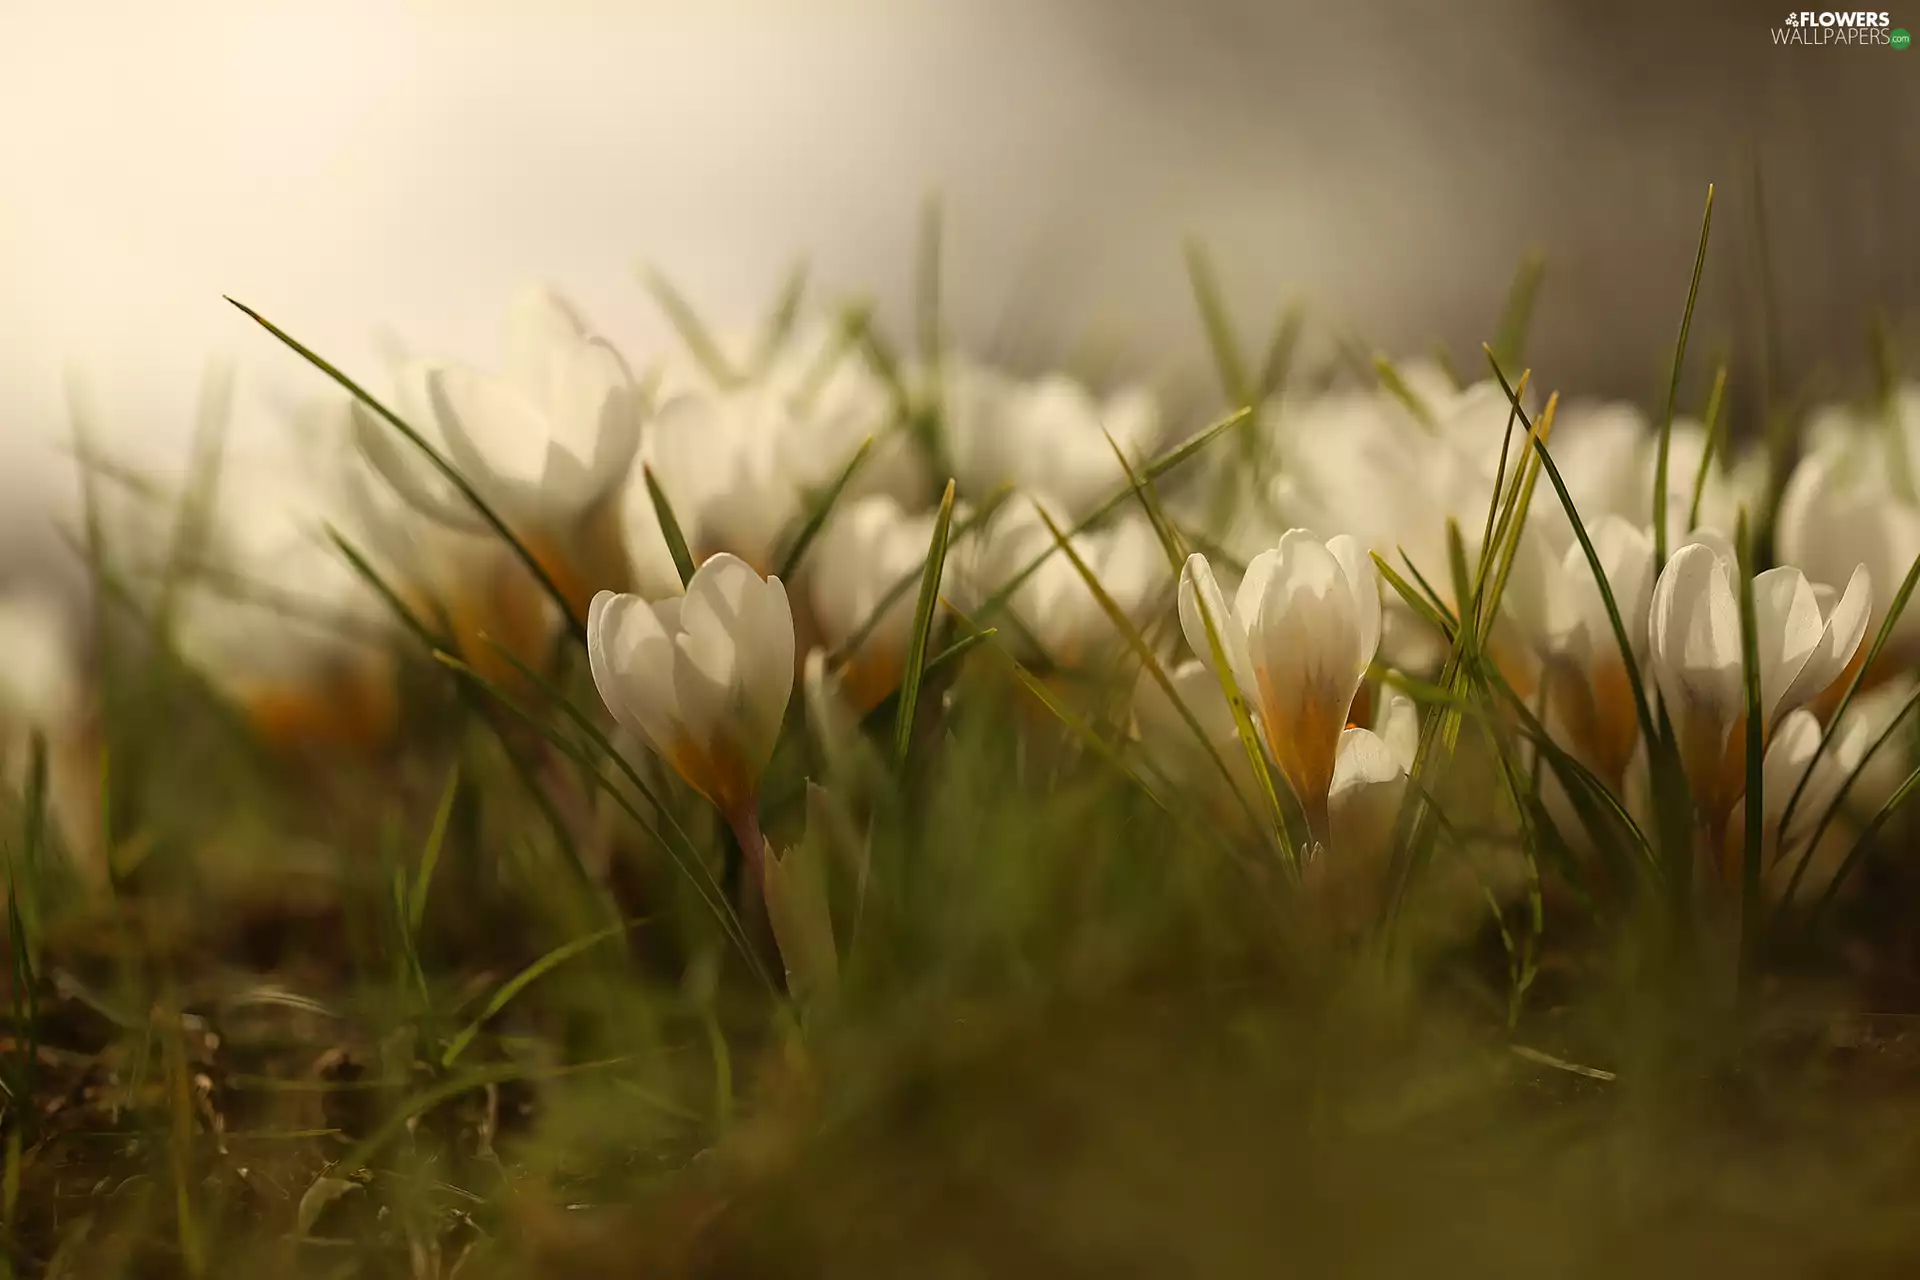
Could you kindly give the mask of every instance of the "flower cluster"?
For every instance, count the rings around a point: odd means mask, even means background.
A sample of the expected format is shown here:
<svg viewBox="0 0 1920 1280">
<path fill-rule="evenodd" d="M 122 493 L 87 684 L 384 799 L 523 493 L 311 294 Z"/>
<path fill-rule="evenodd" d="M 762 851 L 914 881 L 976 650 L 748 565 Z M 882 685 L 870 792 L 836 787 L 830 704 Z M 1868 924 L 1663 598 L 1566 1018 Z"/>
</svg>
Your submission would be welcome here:
<svg viewBox="0 0 1920 1280">
<path fill-rule="evenodd" d="M 1053 705 L 1095 705 L 1086 688 L 1132 688 L 1117 724 L 1119 758 L 1161 802 L 1203 815 L 1236 844 L 1271 842 L 1296 883 L 1344 918 L 1369 919 L 1388 890 L 1387 866 L 1438 803 L 1424 770 L 1435 744 L 1482 743 L 1529 840 L 1551 824 L 1559 847 L 1603 846 L 1624 822 L 1643 848 L 1684 830 L 1688 860 L 1735 884 L 1757 812 L 1766 884 L 1789 894 L 1843 807 L 1884 802 L 1905 772 L 1890 729 L 1912 704 L 1900 675 L 1920 659 L 1920 627 L 1894 590 L 1920 556 L 1911 428 L 1920 428 L 1920 390 L 1905 388 L 1876 409 L 1818 413 L 1791 473 L 1684 416 L 1662 431 L 1630 406 L 1542 404 L 1494 379 L 1462 386 L 1435 364 L 1388 367 L 1378 386 L 1291 391 L 1210 428 L 1137 386 L 1098 390 L 1061 372 L 1027 379 L 946 353 L 897 367 L 877 360 L 845 325 L 804 324 L 779 341 L 637 371 L 567 303 L 539 288 L 516 303 L 498 371 L 431 359 L 398 362 L 384 389 L 316 407 L 292 448 L 232 458 L 180 589 L 163 592 L 179 651 L 274 741 L 301 746 L 373 742 L 395 727 L 394 627 L 404 624 L 510 691 L 582 641 L 595 686 L 615 721 L 723 816 L 768 903 L 772 925 L 820 952 L 823 890 L 760 832 L 760 799 L 793 705 L 804 706 L 830 784 L 853 792 L 849 748 L 932 660 L 931 638 L 991 647 Z M 66 696 L 8 699 L 7 716 L 35 724 L 62 717 Z M 1765 525 L 1777 564 L 1755 573 L 1740 531 Z M 47 629 L 0 612 L 30 657 Z"/>
</svg>

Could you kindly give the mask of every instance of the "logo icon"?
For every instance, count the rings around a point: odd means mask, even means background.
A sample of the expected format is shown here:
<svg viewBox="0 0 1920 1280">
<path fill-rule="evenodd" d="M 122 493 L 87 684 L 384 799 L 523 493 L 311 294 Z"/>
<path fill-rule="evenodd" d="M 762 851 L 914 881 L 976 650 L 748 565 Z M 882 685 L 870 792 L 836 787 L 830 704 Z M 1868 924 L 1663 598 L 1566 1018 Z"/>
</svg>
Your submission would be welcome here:
<svg viewBox="0 0 1920 1280">
<path fill-rule="evenodd" d="M 1908 48 L 1911 42 L 1911 36 L 1907 30 L 1895 28 L 1888 33 L 1888 43 L 1892 49 L 1901 50 Z"/>
</svg>

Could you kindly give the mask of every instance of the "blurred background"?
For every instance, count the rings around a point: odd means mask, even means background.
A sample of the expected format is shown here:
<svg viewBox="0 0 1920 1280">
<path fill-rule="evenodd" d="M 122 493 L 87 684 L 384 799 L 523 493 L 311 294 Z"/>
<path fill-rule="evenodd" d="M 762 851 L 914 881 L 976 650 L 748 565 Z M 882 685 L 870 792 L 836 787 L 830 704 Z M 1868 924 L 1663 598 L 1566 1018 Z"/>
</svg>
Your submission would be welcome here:
<svg viewBox="0 0 1920 1280">
<path fill-rule="evenodd" d="M 551 280 L 642 363 L 671 341 L 634 272 L 642 259 L 662 266 L 719 328 L 756 324 L 784 269 L 804 253 L 827 290 L 868 293 L 897 316 L 907 299 L 919 202 L 936 187 L 946 202 L 949 323 L 960 344 L 1018 365 L 1042 365 L 1090 329 L 1126 337 L 1130 363 L 1144 371 L 1203 358 L 1179 249 L 1188 232 L 1212 247 L 1233 305 L 1258 333 L 1287 299 L 1393 353 L 1448 343 L 1464 364 L 1491 330 L 1521 255 L 1542 250 L 1548 273 L 1529 356 L 1547 385 L 1658 401 L 1709 181 L 1719 190 L 1696 351 L 1730 347 L 1749 386 L 1764 350 L 1763 295 L 1771 287 L 1782 376 L 1797 380 L 1824 366 L 1861 377 L 1869 309 L 1906 317 L 1920 295 L 1912 235 L 1920 208 L 1920 51 L 1777 46 L 1783 11 L 1756 3 L 1301 3 L 1296 0 L 947 0 L 664 3 L 344 0 L 324 6 L 259 0 L 8 5 L 0 55 L 0 506 L 14 530 L 31 526 L 71 485 L 49 446 L 65 436 L 67 370 L 82 375 L 115 448 L 156 465 L 184 463 L 196 389 L 209 356 L 233 359 L 242 374 L 239 430 L 321 389 L 314 375 L 220 300 L 244 299 L 346 368 L 378 377 L 382 346 L 491 361 L 512 290 L 529 279 Z M 40 542 L 0 532 L 17 569 Z M 1767 272 L 1756 230 L 1756 186 L 1765 191 Z"/>
</svg>

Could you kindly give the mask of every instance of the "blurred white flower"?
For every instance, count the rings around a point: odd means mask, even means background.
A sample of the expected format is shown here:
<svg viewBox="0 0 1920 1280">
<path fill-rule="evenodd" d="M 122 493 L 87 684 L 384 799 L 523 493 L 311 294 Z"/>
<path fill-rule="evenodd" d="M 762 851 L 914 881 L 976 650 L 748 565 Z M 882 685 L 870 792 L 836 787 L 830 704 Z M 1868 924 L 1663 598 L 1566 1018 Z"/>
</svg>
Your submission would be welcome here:
<svg viewBox="0 0 1920 1280">
<path fill-rule="evenodd" d="M 1920 555 L 1920 505 L 1892 481 L 1893 470 L 1883 444 L 1885 428 L 1849 424 L 1844 431 L 1832 417 L 1812 448 L 1798 463 L 1782 494 L 1775 525 L 1780 557 L 1818 581 L 1839 581 L 1854 565 L 1864 564 L 1887 593 L 1869 621 L 1869 634 L 1878 633 L 1893 593 Z M 1920 609 L 1909 608 L 1896 623 L 1885 654 L 1891 662 L 1910 664 L 1920 658 Z"/>
<path fill-rule="evenodd" d="M 723 551 L 739 557 L 763 573 L 772 571 L 782 537 L 797 525 L 804 511 L 804 493 L 782 460 L 779 441 L 795 427 L 791 415 L 777 399 L 757 392 L 723 396 L 692 393 L 667 402 L 649 425 L 640 461 L 650 467 L 675 516 L 696 563 Z M 678 592 L 679 585 L 650 492 L 637 476 L 626 495 L 623 512 L 626 539 L 640 591 L 653 597 Z"/>
<path fill-rule="evenodd" d="M 603 700 L 621 725 L 638 734 L 691 785 L 715 804 L 742 835 L 743 852 L 757 862 L 761 851 L 755 803 L 760 776 L 770 758 L 790 696 L 794 674 L 793 622 L 784 586 L 777 577 L 764 579 L 738 557 L 721 553 L 701 564 L 683 595 L 651 603 L 638 596 L 602 592 L 593 599 L 588 618 L 588 646 L 592 676 Z"/>
<path fill-rule="evenodd" d="M 842 500 L 813 544 L 806 567 L 813 622 L 821 640 L 835 651 L 845 647 L 897 584 L 923 571 L 935 521 L 934 514 L 908 515 L 891 496 L 874 495 L 849 502 Z M 874 707 L 897 687 L 902 676 L 918 591 L 903 590 L 879 617 L 861 644 L 846 656 L 839 676 L 847 698 L 862 712 Z"/>
<path fill-rule="evenodd" d="M 1128 484 L 1126 475 L 1113 451 L 1116 444 L 1136 469 L 1153 454 L 1162 439 L 1163 421 L 1156 399 L 1142 387 L 1125 388 L 1103 398 L 1065 374 L 1051 374 L 1026 382 L 970 362 L 955 359 L 946 367 L 944 379 L 946 442 L 962 492 L 979 502 L 1005 484 L 1041 500 L 1052 514 L 1070 521 L 1082 518 Z"/>
<path fill-rule="evenodd" d="M 1612 514 L 1641 529 L 1652 529 L 1658 464 L 1659 430 L 1635 405 L 1614 402 L 1564 406 L 1556 416 L 1549 449 L 1581 520 L 1591 533 L 1602 518 Z M 1759 510 L 1765 496 L 1766 464 L 1762 450 L 1748 449 L 1731 453 L 1718 452 L 1703 481 L 1697 526 L 1727 535 L 1733 531 L 1739 509 Z M 1700 421 L 1677 416 L 1670 432 L 1666 512 L 1669 549 L 1686 542 L 1694 485 L 1707 447 L 1707 431 Z M 1530 519 L 1558 552 L 1576 544 L 1570 519 L 1557 495 L 1543 477 Z"/>
<path fill-rule="evenodd" d="M 1112 623 L 1077 568 L 1058 549 L 1053 535 L 1033 506 L 1015 500 L 951 552 L 950 565 L 959 599 L 972 612 L 1037 563 L 1012 592 L 1008 605 L 1019 627 L 1052 665 L 1070 668 L 1086 666 L 1116 651 L 1122 642 Z M 1104 527 L 1069 535 L 1070 544 L 1123 614 L 1137 626 L 1142 625 L 1172 579 L 1165 552 L 1144 514 L 1128 509 Z M 974 619 L 986 626 L 994 620 L 990 615 Z"/>
<path fill-rule="evenodd" d="M 1597 581 L 1582 548 L 1576 542 L 1555 562 L 1547 588 L 1543 658 L 1551 724 L 1564 734 L 1574 753 L 1603 779 L 1618 787 L 1641 734 L 1628 672 Z M 1654 548 L 1651 534 L 1619 516 L 1608 514 L 1591 523 L 1589 533 L 1638 665 L 1644 666 L 1648 635 L 1648 619 L 1654 584 Z"/>
<path fill-rule="evenodd" d="M 1205 556 L 1190 556 L 1180 579 L 1179 615 L 1188 643 L 1204 664 L 1213 663 L 1206 620 L 1211 619 L 1236 682 L 1255 711 L 1269 751 L 1304 806 L 1316 838 L 1326 839 L 1328 802 L 1341 737 L 1356 691 L 1379 646 L 1381 611 L 1376 571 L 1354 538 L 1342 534 L 1323 542 L 1304 529 L 1285 533 L 1277 546 L 1253 558 L 1229 610 Z"/>
<path fill-rule="evenodd" d="M 504 371 L 495 375 L 450 362 L 412 361 L 399 370 L 394 412 L 430 442 L 513 530 L 528 540 L 563 535 L 625 482 L 639 443 L 645 398 L 620 355 L 552 291 L 535 286 L 522 292 L 511 312 Z M 356 439 L 382 476 L 424 514 L 460 529 L 485 530 L 484 520 L 426 458 L 363 405 L 354 404 Z"/>
<path fill-rule="evenodd" d="M 1656 581 L 1650 612 L 1650 654 L 1657 685 L 1674 722 L 1682 760 L 1699 810 L 1711 825 L 1723 821 L 1742 784 L 1745 734 L 1733 732 L 1744 722 L 1744 696 L 1736 562 L 1722 548 L 1694 542 L 1676 552 Z M 1763 733 L 1771 732 L 1785 714 L 1821 693 L 1844 671 L 1862 641 L 1871 607 L 1871 577 L 1864 566 L 1856 567 L 1839 599 L 1823 611 L 1819 594 L 1798 569 L 1782 565 L 1754 578 L 1755 630 Z"/>
<path fill-rule="evenodd" d="M 352 485 L 365 478 L 349 440 L 344 416 L 312 405 L 293 423 L 274 424 L 242 435 L 216 477 L 197 543 L 191 564 L 169 565 L 177 550 L 172 530 L 137 560 L 140 578 L 157 585 L 172 568 L 182 572 L 172 618 L 172 640 L 184 660 L 243 710 L 262 737 L 279 746 L 365 745 L 385 736 L 397 713 L 390 650 L 394 622 L 387 606 L 325 535 L 329 525 L 342 533 L 384 573 L 394 574 L 411 554 L 396 526 L 380 524 L 378 508 L 358 504 Z M 397 576 L 394 589 L 405 592 L 411 584 Z"/>
</svg>

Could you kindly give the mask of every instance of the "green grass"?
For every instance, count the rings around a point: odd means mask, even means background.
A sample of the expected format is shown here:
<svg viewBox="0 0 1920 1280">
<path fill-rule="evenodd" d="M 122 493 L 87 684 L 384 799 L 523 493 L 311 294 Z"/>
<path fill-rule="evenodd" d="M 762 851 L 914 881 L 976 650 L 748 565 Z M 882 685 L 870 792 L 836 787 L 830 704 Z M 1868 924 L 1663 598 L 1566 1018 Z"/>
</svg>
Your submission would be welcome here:
<svg viewBox="0 0 1920 1280">
<path fill-rule="evenodd" d="M 168 650 L 149 595 L 126 589 L 105 527 L 88 521 L 87 561 L 111 607 L 95 659 L 101 714 L 79 751 L 34 740 L 0 799 L 11 964 L 0 1065 L 0 1263 L 14 1276 L 1173 1275 L 1894 1275 L 1920 1254 L 1911 1214 L 1920 1100 L 1909 923 L 1920 877 L 1903 858 L 1919 770 L 1865 823 L 1830 803 L 1868 895 L 1823 890 L 1811 907 L 1747 921 L 1733 947 L 1677 904 L 1696 857 L 1686 796 L 1657 781 L 1650 822 L 1564 749 L 1494 657 L 1494 631 L 1539 476 L 1572 508 L 1549 442 L 1554 407 L 1531 419 L 1511 378 L 1540 278 L 1525 267 L 1489 358 L 1513 408 L 1492 502 L 1451 531 L 1448 593 L 1375 557 L 1389 593 L 1448 639 L 1437 673 L 1372 672 L 1373 697 L 1401 688 L 1424 705 L 1421 741 L 1375 911 L 1346 930 L 1316 916 L 1315 866 L 1207 615 L 1212 659 L 1261 794 L 1230 793 L 1224 815 L 1144 769 L 1125 709 L 1136 679 L 1159 682 L 1218 780 L 1236 776 L 1169 681 L 1168 616 L 1131 621 L 1071 540 L 1135 502 L 1176 568 L 1189 541 L 1167 506 L 1214 444 L 1276 429 L 1242 405 L 1142 466 L 1084 523 L 1048 529 L 1116 633 L 1112 655 L 1073 671 L 1025 661 L 993 628 L 1044 555 L 964 613 L 940 597 L 943 564 L 1005 495 L 944 495 L 926 559 L 874 612 L 918 590 L 902 689 L 860 722 L 871 767 L 839 774 L 795 695 L 762 792 L 762 823 L 808 919 L 767 926 L 719 816 L 660 762 L 610 729 L 575 643 L 544 664 L 505 651 L 485 675 L 343 535 L 333 541 L 396 615 L 397 731 L 363 750 L 273 749 Z M 1230 401 L 1283 384 L 1299 322 L 1287 311 L 1256 382 L 1246 371 L 1211 262 L 1195 247 L 1188 260 Z M 1671 771 L 1672 732 L 1603 576 L 1602 596 L 1654 757 Z M 84 887 L 59 787 L 78 777 L 116 871 Z M 685 301 L 657 276 L 655 293 L 730 386 L 740 378 Z M 1751 723 L 1744 884 L 1757 904 L 1760 725 Z M 783 560 L 795 574 L 865 449 L 816 500 Z M 797 271 L 777 300 L 755 369 L 792 333 L 806 283 Z M 929 415 L 927 459 L 938 472 L 939 397 L 901 382 L 901 413 Z M 927 297 L 938 297 L 939 214 L 930 204 L 918 267 Z M 658 486 L 654 504 L 684 580 L 694 564 Z M 913 321 L 924 365 L 944 341 L 930 300 Z M 1750 587 L 1742 596 L 1747 704 L 1757 699 Z M 800 929 L 814 949 L 803 974 L 777 950 Z M 884 360 L 893 345 L 863 320 L 855 337 Z M 1596 576 L 1601 562 L 1577 513 L 1575 539 Z M 357 396 L 346 375 L 274 332 Z M 523 568 L 539 565 L 495 517 Z"/>
</svg>

